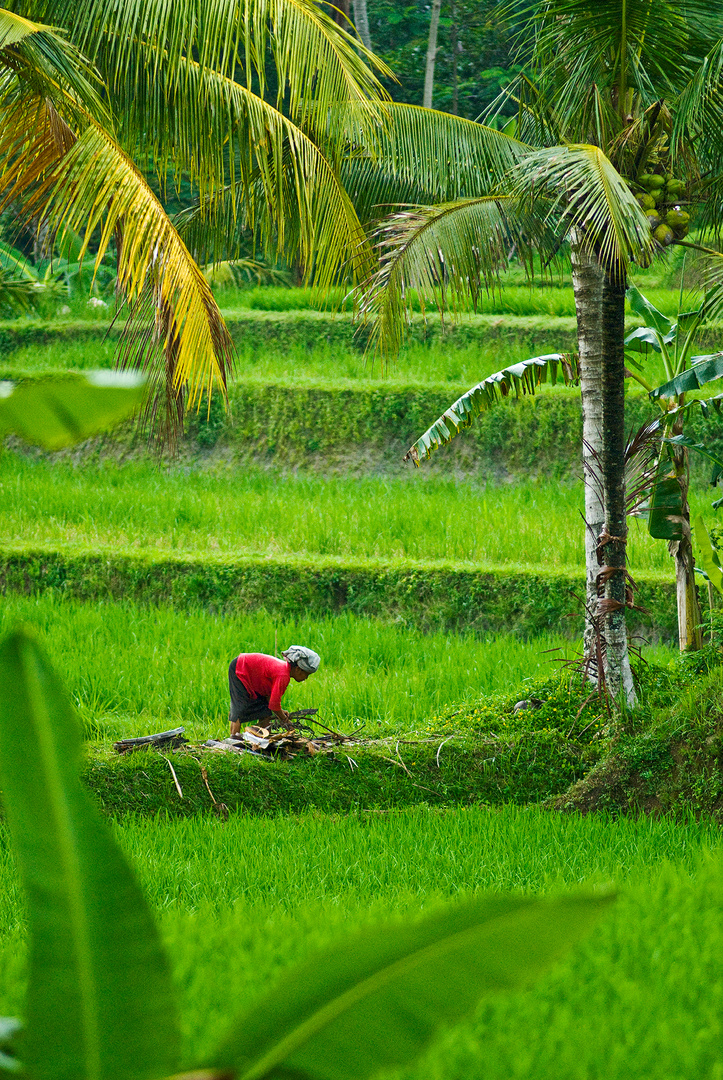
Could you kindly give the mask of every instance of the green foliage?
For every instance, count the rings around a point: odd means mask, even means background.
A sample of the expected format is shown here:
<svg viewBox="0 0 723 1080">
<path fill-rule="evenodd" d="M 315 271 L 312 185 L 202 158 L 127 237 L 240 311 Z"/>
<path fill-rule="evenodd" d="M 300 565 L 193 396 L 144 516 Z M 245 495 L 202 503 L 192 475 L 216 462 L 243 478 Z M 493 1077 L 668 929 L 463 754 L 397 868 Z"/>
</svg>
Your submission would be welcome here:
<svg viewBox="0 0 723 1080">
<path fill-rule="evenodd" d="M 23 1059 L 28 1071 L 41 1080 L 62 1080 L 83 1077 L 93 1080 L 122 1076 L 145 1080 L 175 1069 L 178 1053 L 174 1006 L 166 963 L 154 925 L 135 881 L 79 781 L 80 728 L 56 676 L 28 636 L 18 632 L 0 647 L 0 770 L 4 802 L 28 902 L 29 930 L 32 942 Z"/>
<path fill-rule="evenodd" d="M 0 438 L 9 433 L 18 435 L 25 440 L 49 450 L 57 450 L 104 431 L 123 420 L 139 408 L 146 394 L 146 379 L 136 374 L 98 371 L 79 377 L 55 378 L 25 382 L 16 387 L 9 383 L 0 383 Z"/>
<path fill-rule="evenodd" d="M 557 895 L 579 887 L 620 885 L 621 895 L 603 924 L 557 969 L 526 992 L 487 997 L 473 1017 L 448 1032 L 404 1077 L 461 1080 L 471 1077 L 577 1080 L 581 1074 L 617 1080 L 648 1080 L 662 1060 L 673 1062 L 679 1080 L 696 1080 L 711 1073 L 718 1059 L 723 933 L 720 916 L 720 827 L 708 818 L 556 814 L 532 808 L 469 806 L 441 811 L 430 806 L 386 812 L 232 815 L 224 825 L 208 812 L 185 819 L 125 817 L 113 830 L 158 918 L 180 998 L 184 1033 L 183 1068 L 208 1059 L 228 1031 L 231 1001 L 249 1008 L 295 966 L 336 947 L 349 934 L 391 919 L 401 925 L 437 910 L 442 902 L 500 890 L 522 896 Z M 0 825 L 0 1013 L 21 1015 L 27 942 L 19 927 L 23 912 L 5 826 Z"/>
<path fill-rule="evenodd" d="M 76 770 L 80 741 L 73 714 L 54 675 L 26 634 L 16 632 L 1 646 L 0 765 L 5 801 L 29 906 L 31 945 L 25 1061 L 31 1074 L 52 1080 L 68 1077 L 154 1077 L 174 1066 L 177 1052 L 165 958 L 158 947 L 149 911 L 124 862 L 79 785 Z M 281 1023 L 270 1025 L 263 1000 L 237 1019 L 227 1039 L 211 1058 L 220 1070 L 232 1067 L 243 1079 L 256 1080 L 289 1069 L 308 1077 L 372 1077 L 383 1068 L 413 1061 L 437 1033 L 442 1021 L 460 1021 L 484 994 L 530 983 L 593 926 L 610 903 L 610 896 L 541 901 L 500 897 L 454 905 L 413 923 L 368 931 L 315 958 L 290 975 L 269 1001 Z"/>
</svg>

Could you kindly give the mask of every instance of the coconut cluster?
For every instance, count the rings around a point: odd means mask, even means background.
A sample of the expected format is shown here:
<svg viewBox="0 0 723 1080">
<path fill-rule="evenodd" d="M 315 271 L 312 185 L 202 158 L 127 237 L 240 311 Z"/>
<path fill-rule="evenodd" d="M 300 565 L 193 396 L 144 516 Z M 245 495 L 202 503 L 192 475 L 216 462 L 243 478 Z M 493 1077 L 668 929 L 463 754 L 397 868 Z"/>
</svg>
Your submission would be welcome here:
<svg viewBox="0 0 723 1080">
<path fill-rule="evenodd" d="M 637 183 L 645 190 L 637 196 L 637 200 L 645 212 L 655 239 L 663 246 L 667 246 L 675 240 L 684 238 L 689 231 L 690 215 L 679 205 L 685 194 L 686 186 L 684 181 L 676 178 L 669 173 L 652 173 L 640 175 Z"/>
</svg>

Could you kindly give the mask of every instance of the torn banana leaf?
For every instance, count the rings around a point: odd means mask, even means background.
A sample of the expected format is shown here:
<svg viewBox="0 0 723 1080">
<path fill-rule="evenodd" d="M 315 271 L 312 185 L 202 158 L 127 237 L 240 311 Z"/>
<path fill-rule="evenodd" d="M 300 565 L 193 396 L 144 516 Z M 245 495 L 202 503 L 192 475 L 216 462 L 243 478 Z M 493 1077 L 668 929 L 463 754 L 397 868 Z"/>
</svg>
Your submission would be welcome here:
<svg viewBox="0 0 723 1080">
<path fill-rule="evenodd" d="M 675 398 L 687 392 L 694 391 L 711 382 L 723 377 L 723 352 L 694 357 L 691 360 L 691 367 L 682 372 L 673 379 L 651 391 L 649 396 L 652 401 L 661 398 Z"/>
<path fill-rule="evenodd" d="M 462 428 L 470 427 L 473 419 L 513 392 L 518 396 L 525 394 L 534 395 L 536 388 L 544 383 L 554 385 L 561 379 L 565 385 L 576 384 L 579 380 L 578 354 L 554 353 L 528 359 L 497 372 L 478 383 L 453 403 L 413 445 L 403 459 L 410 460 L 419 466 L 421 458 L 429 458 L 434 450 L 452 441 Z"/>
</svg>

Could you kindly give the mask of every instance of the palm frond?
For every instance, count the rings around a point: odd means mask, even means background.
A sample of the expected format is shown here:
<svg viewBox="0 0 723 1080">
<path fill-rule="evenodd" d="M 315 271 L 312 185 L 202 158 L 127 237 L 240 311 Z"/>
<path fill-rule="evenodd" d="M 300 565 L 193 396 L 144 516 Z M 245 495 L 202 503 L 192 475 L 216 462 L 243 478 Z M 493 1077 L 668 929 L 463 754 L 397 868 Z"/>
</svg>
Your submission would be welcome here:
<svg viewBox="0 0 723 1080">
<path fill-rule="evenodd" d="M 527 394 L 534 395 L 536 389 L 544 383 L 555 385 L 560 378 L 566 386 L 579 382 L 578 354 L 553 353 L 528 359 L 490 375 L 457 399 L 413 445 L 404 457 L 418 466 L 422 458 L 428 459 L 434 450 L 451 442 L 462 429 L 470 427 L 475 417 L 487 411 L 503 398 L 514 392 L 516 396 Z"/>
<path fill-rule="evenodd" d="M 362 221 L 379 219 L 394 205 L 411 204 L 428 204 L 482 196 L 495 192 L 505 176 L 529 149 L 517 139 L 484 125 L 432 109 L 398 103 L 387 103 L 384 113 L 384 121 L 370 148 L 364 143 L 364 132 L 357 128 L 351 115 L 347 119 L 349 139 L 356 151 L 342 162 L 342 176 Z"/>
<path fill-rule="evenodd" d="M 460 301 L 467 299 L 474 303 L 481 289 L 492 289 L 513 248 L 524 260 L 530 249 L 530 238 L 541 232 L 538 220 L 532 215 L 520 214 L 516 205 L 507 198 L 487 196 L 398 212 L 385 219 L 376 235 L 380 257 L 380 268 L 362 291 L 359 307 L 365 322 L 371 325 L 371 339 L 383 356 L 397 353 L 410 317 L 410 290 L 417 290 L 422 304 L 436 298 L 441 310 L 451 306 L 454 312 Z"/>
<path fill-rule="evenodd" d="M 390 76 L 388 69 L 312 0 L 180 0 L 172 4 L 164 0 L 147 0 L 142 4 L 119 4 L 114 0 L 48 0 L 57 22 L 70 28 L 73 39 L 98 66 L 108 84 L 128 134 L 144 138 L 152 133 L 156 142 L 163 142 L 170 102 L 176 111 L 189 108 L 189 123 L 206 123 L 211 115 L 204 98 L 193 99 L 186 91 L 190 64 L 196 62 L 204 75 L 210 71 L 221 77 L 240 81 L 264 98 L 270 88 L 278 95 L 277 105 L 297 124 L 320 133 L 327 123 L 327 113 L 345 102 L 359 111 L 360 122 L 370 136 L 379 123 L 382 103 L 387 96 L 372 68 Z M 267 84 L 267 64 L 273 66 L 275 87 Z"/>
<path fill-rule="evenodd" d="M 570 145 L 537 151 L 524 159 L 517 171 L 515 194 L 531 206 L 545 198 L 549 200 L 546 220 L 549 226 L 565 233 L 577 230 L 589 254 L 593 255 L 614 276 L 624 276 L 631 260 L 648 265 L 656 246 L 651 236 L 648 220 L 627 184 L 601 150 L 592 145 Z"/>
<path fill-rule="evenodd" d="M 73 111 L 78 106 L 106 125 L 109 121 L 109 114 L 101 96 L 101 85 L 96 72 L 75 46 L 48 26 L 32 21 L 6 9 L 0 8 L 0 107 L 16 100 L 25 92 L 46 96 L 56 102 L 63 101 Z"/>
<path fill-rule="evenodd" d="M 208 284 L 156 198 L 133 163 L 108 133 L 92 123 L 67 149 L 69 134 L 66 128 L 63 143 L 55 137 L 58 122 L 49 103 L 37 100 L 32 109 L 16 110 L 12 118 L 21 126 L 17 131 L 3 134 L 11 143 L 24 144 L 23 154 L 17 155 L 5 171 L 8 198 L 24 198 L 26 212 L 42 212 L 52 236 L 62 229 L 74 230 L 85 237 L 82 256 L 95 229 L 100 233 L 95 261 L 96 272 L 114 235 L 118 251 L 118 284 L 133 311 L 148 294 L 153 297 L 155 313 L 151 321 L 146 317 L 142 333 L 133 335 L 125 355 L 128 362 L 151 370 L 164 369 L 161 377 L 156 370 L 155 381 L 168 383 L 171 405 L 185 393 L 191 405 L 199 405 L 202 395 L 216 388 L 224 392 L 233 346 Z"/>
<path fill-rule="evenodd" d="M 373 263 L 371 248 L 351 200 L 332 161 L 308 134 L 266 101 L 237 83 L 191 66 L 189 73 L 208 97 L 216 100 L 210 116 L 220 116 L 218 128 L 210 127 L 209 157 L 203 159 L 206 177 L 197 209 L 184 215 L 184 234 L 205 259 L 234 257 L 234 240 L 245 228 L 256 233 L 267 253 L 284 254 L 290 261 L 297 257 L 318 286 L 325 289 L 341 272 L 359 281 L 371 272 Z M 228 151 L 227 125 L 229 116 L 233 121 L 233 167 L 229 168 L 229 182 L 221 187 Z M 178 131 L 179 146 L 188 133 Z"/>
</svg>

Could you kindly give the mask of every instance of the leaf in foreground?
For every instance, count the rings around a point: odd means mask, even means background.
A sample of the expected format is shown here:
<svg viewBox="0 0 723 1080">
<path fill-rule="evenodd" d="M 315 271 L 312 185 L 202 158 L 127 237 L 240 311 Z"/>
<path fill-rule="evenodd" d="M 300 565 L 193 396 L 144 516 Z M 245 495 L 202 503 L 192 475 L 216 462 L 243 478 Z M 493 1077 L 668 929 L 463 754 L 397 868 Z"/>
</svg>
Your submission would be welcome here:
<svg viewBox="0 0 723 1080">
<path fill-rule="evenodd" d="M 165 958 L 151 914 L 129 868 L 78 777 L 81 742 L 79 722 L 58 679 L 30 636 L 19 630 L 0 645 L 0 784 L 27 902 L 30 944 L 28 998 L 21 1052 L 25 1069 L 36 1080 L 146 1080 L 172 1072 L 177 1066 L 178 1034 L 173 994 Z"/>
<path fill-rule="evenodd" d="M 215 1065 L 233 1069 L 241 1080 L 293 1074 L 320 1080 L 363 1080 L 383 1069 L 411 1063 L 425 1048 L 443 1025 L 454 1023 L 470 1013 L 484 994 L 524 987 L 567 952 L 570 947 L 594 925 L 612 901 L 610 895 L 547 900 L 501 897 L 479 899 L 441 909 L 416 924 L 396 925 L 366 931 L 309 960 L 286 977 L 234 1025 L 233 1033 L 215 1057 Z"/>
<path fill-rule="evenodd" d="M 26 381 L 17 386 L 6 382 L 0 383 L 0 437 L 12 433 L 31 443 L 53 451 L 83 440 L 109 428 L 130 416 L 143 400 L 146 390 L 145 377 L 132 373 L 99 371 L 87 373 L 84 377 L 48 378 Z"/>
</svg>

